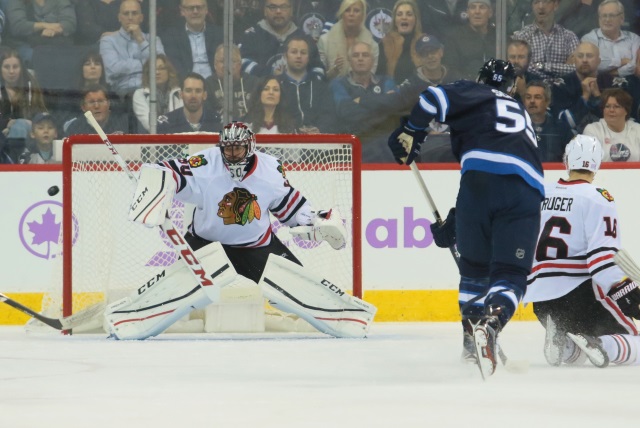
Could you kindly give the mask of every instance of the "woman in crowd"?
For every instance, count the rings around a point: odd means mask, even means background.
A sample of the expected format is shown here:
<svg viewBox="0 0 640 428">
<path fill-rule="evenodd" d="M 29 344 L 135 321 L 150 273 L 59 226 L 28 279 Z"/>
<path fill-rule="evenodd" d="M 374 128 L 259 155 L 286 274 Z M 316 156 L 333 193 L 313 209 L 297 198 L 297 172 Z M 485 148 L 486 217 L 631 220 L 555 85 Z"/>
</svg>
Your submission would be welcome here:
<svg viewBox="0 0 640 428">
<path fill-rule="evenodd" d="M 601 95 L 603 112 L 603 118 L 586 126 L 583 133 L 595 137 L 603 144 L 603 161 L 623 162 L 628 161 L 640 161 L 640 125 L 630 118 L 633 99 L 627 92 L 619 88 L 611 88 L 603 91 Z"/>
<path fill-rule="evenodd" d="M 254 133 L 261 134 L 291 133 L 295 133 L 296 129 L 293 117 L 287 113 L 285 108 L 281 103 L 281 89 L 280 84 L 276 77 L 271 76 L 262 79 L 257 86 L 257 88 L 250 98 L 248 112 L 243 121 L 249 124 Z"/>
<path fill-rule="evenodd" d="M 334 24 L 330 31 L 322 35 L 318 41 L 318 47 L 321 59 L 324 64 L 326 70 L 326 74 L 329 79 L 347 75 L 350 70 L 347 54 L 348 50 L 354 43 L 362 41 L 372 46 L 372 53 L 374 57 L 374 61 L 373 72 L 376 73 L 379 55 L 379 48 L 370 31 L 365 28 L 364 21 L 366 14 L 366 1 L 362 0 L 343 0 L 337 14 L 338 22 Z"/>
<path fill-rule="evenodd" d="M 0 72 L 1 76 L 0 97 L 0 129 L 6 138 L 27 138 L 31 130 L 31 118 L 38 113 L 47 111 L 45 105 L 41 89 L 35 77 L 30 74 L 16 50 L 12 49 L 6 49 L 0 55 Z"/>
<path fill-rule="evenodd" d="M 394 4 L 392 28 L 386 34 L 382 40 L 377 74 L 385 74 L 393 77 L 395 82 L 401 83 L 415 72 L 416 68 L 421 65 L 421 61 L 415 50 L 415 43 L 420 36 L 422 32 L 420 13 L 419 9 L 414 0 L 399 0 Z"/>
<path fill-rule="evenodd" d="M 156 89 L 157 111 L 158 116 L 163 115 L 167 113 L 183 106 L 183 102 L 180 93 L 180 83 L 175 68 L 169 60 L 164 54 L 158 54 L 156 60 Z M 137 89 L 133 95 L 133 110 L 138 120 L 144 129 L 149 131 L 150 123 L 149 115 L 150 109 L 149 99 L 150 95 L 149 68 L 150 68 L 148 59 L 143 66 L 142 79 L 143 88 Z"/>
</svg>

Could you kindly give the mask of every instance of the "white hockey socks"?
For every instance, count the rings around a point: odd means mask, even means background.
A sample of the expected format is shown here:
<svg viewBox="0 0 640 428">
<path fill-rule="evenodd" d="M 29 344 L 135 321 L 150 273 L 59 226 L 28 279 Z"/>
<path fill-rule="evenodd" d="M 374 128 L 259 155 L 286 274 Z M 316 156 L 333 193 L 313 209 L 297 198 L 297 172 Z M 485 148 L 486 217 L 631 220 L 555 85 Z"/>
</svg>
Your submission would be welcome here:
<svg viewBox="0 0 640 428">
<path fill-rule="evenodd" d="M 640 354 L 638 351 L 640 347 L 640 336 L 635 336 L 626 334 L 622 335 L 616 334 L 618 335 L 607 335 L 599 337 L 602 342 L 602 345 L 608 356 L 611 363 L 621 365 L 640 365 Z"/>
</svg>

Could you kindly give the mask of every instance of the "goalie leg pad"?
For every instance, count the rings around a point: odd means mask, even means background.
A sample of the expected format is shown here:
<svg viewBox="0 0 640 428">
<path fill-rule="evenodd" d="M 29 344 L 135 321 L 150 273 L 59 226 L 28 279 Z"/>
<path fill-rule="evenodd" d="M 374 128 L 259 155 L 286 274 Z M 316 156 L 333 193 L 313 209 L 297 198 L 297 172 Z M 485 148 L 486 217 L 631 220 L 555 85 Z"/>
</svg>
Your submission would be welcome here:
<svg viewBox="0 0 640 428">
<path fill-rule="evenodd" d="M 270 254 L 269 258 L 259 284 L 265 296 L 273 306 L 286 312 L 294 313 L 308 322 L 319 331 L 340 338 L 362 338 L 366 336 L 377 310 L 376 307 L 346 293 L 327 279 L 313 273 L 299 265 L 274 254 Z"/>
<path fill-rule="evenodd" d="M 234 281 L 237 275 L 233 266 L 227 257 L 220 243 L 214 242 L 195 252 L 206 272 L 210 274 L 215 285 L 202 288 L 195 279 L 187 266 L 179 261 L 151 279 L 137 290 L 135 294 L 110 304 L 105 311 L 105 330 L 117 339 L 124 340 L 144 339 L 160 334 L 175 322 L 195 309 L 200 309 L 220 299 L 220 289 Z"/>
<path fill-rule="evenodd" d="M 128 219 L 136 223 L 142 224 L 148 227 L 153 227 L 163 224 L 165 218 L 165 214 L 171 206 L 175 190 L 175 184 L 170 173 L 163 169 L 158 169 L 156 166 L 142 165 L 136 189 L 129 213 Z"/>
</svg>

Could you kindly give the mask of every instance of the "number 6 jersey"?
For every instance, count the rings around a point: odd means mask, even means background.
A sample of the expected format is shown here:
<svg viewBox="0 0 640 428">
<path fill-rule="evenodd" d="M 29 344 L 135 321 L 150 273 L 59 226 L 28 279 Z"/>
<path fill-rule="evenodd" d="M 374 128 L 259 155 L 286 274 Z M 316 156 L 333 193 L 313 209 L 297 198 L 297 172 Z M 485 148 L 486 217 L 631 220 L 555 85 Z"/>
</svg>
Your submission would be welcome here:
<svg viewBox="0 0 640 428">
<path fill-rule="evenodd" d="M 528 286 L 524 301 L 531 302 L 551 300 L 566 295 L 585 281 L 591 278 L 605 294 L 626 276 L 613 261 L 614 254 L 620 246 L 618 218 L 614 200 L 607 190 L 599 188 L 584 180 L 566 181 L 561 179 L 556 183 L 545 185 L 546 196 L 541 205 L 541 227 L 531 275 L 528 279 Z"/>
</svg>

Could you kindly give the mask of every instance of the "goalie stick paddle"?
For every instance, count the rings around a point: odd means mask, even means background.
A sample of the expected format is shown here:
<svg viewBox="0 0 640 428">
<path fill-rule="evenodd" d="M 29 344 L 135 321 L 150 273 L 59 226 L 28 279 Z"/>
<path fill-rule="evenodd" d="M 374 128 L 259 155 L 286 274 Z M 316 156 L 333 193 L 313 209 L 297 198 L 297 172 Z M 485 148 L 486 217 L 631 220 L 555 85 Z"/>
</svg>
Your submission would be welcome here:
<svg viewBox="0 0 640 428">
<path fill-rule="evenodd" d="M 99 303 L 91 306 L 75 314 L 68 317 L 58 318 L 52 318 L 44 316 L 1 293 L 0 294 L 0 301 L 28 315 L 57 330 L 69 330 L 80 326 L 86 323 L 97 315 L 104 311 L 105 305 L 104 303 Z"/>
</svg>

